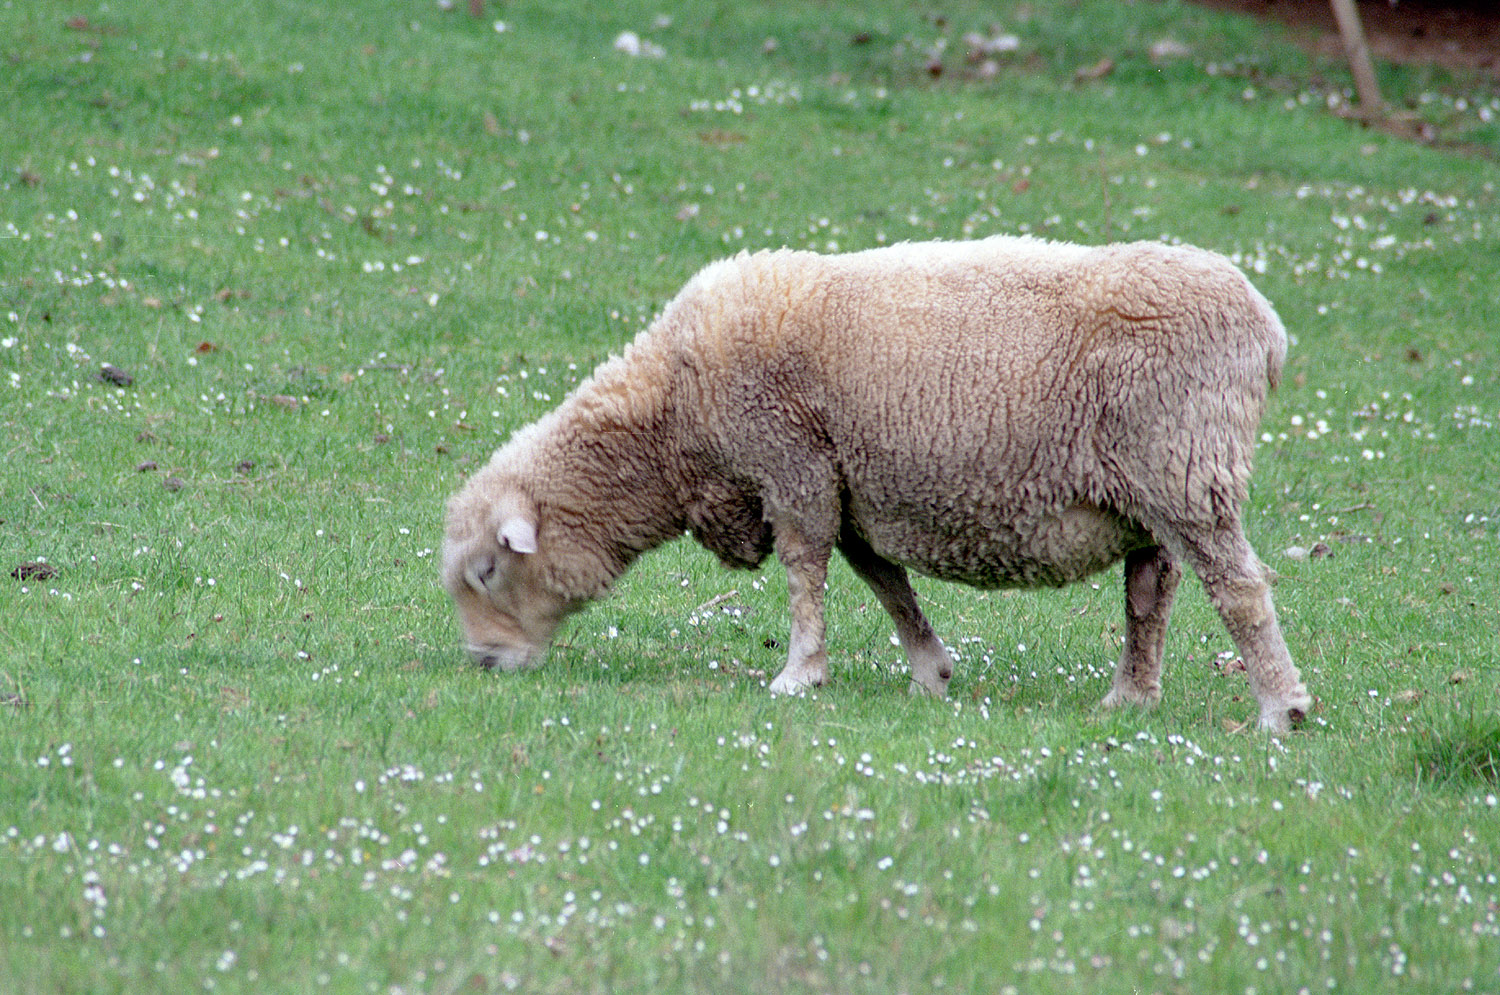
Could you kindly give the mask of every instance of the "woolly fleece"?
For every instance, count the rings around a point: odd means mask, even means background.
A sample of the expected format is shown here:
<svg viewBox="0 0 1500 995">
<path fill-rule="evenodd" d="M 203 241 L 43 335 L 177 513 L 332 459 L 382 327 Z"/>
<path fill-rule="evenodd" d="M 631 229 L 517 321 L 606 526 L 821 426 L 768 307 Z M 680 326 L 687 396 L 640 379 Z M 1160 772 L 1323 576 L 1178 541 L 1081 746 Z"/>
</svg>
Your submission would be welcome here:
<svg viewBox="0 0 1500 995">
<path fill-rule="evenodd" d="M 735 256 L 700 271 L 623 355 L 605 363 L 558 408 L 513 436 L 450 502 L 443 581 L 455 599 L 471 652 L 483 663 L 509 669 L 536 664 L 560 620 L 606 590 L 640 553 L 689 531 L 728 566 L 754 567 L 774 549 L 787 571 L 793 623 L 787 664 L 770 689 L 786 694 L 827 680 L 821 596 L 828 558 L 837 547 L 890 612 L 912 667 L 915 688 L 945 694 L 952 663 L 918 607 L 903 568 L 980 587 L 1061 586 L 1125 561 L 1127 635 L 1107 705 L 1158 701 L 1162 645 L 1182 560 L 1196 570 L 1243 656 L 1264 728 L 1282 732 L 1312 705 L 1278 627 L 1265 576 L 1240 527 L 1258 423 L 1285 359 L 1286 333 L 1270 305 L 1226 259 L 1204 250 L 1147 243 L 1087 247 L 1002 236 L 981 241 L 913 243 L 837 256 L 782 250 Z"/>
</svg>

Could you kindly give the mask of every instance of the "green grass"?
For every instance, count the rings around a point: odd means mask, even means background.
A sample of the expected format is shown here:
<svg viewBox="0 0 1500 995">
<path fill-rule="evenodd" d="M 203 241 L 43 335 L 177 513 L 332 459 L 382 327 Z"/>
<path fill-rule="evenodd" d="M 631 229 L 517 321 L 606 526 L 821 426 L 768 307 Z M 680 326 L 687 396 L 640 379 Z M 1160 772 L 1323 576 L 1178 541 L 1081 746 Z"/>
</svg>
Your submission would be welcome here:
<svg viewBox="0 0 1500 995">
<path fill-rule="evenodd" d="M 1492 713 L 1482 716 L 1471 715 L 1444 722 L 1442 728 L 1432 730 L 1426 739 L 1419 740 L 1416 762 L 1418 772 L 1438 783 L 1457 784 L 1471 783 L 1481 786 L 1495 786 L 1500 780 L 1500 716 Z"/>
<path fill-rule="evenodd" d="M 1472 153 L 1408 144 L 1327 113 L 1346 78 L 1263 28 L 1177 3 L 681 5 L 496 4 L 484 23 L 428 3 L 12 3 L 0 13 L 0 863 L 0 990 L 338 992 L 1449 992 L 1500 987 L 1500 842 L 1494 769 L 1500 617 L 1499 213 L 1495 90 L 1428 70 L 1383 70 L 1382 86 Z M 1292 650 L 1320 704 L 1304 730 L 1278 742 L 1241 729 L 1254 709 L 1227 636 L 1193 581 L 1178 600 L 1163 705 L 1149 715 L 1098 712 L 1122 630 L 1118 571 L 1060 592 L 986 592 L 922 583 L 934 623 L 961 656 L 950 703 L 910 700 L 888 620 L 841 564 L 828 593 L 834 684 L 800 701 L 768 699 L 788 625 L 780 568 L 733 575 L 684 542 L 644 558 L 611 598 L 569 624 L 545 669 L 504 678 L 471 668 L 435 572 L 444 500 L 511 430 L 549 409 L 711 258 L 770 245 L 852 250 L 897 240 L 1023 231 L 1076 240 L 1179 238 L 1232 255 L 1277 305 L 1296 341 L 1268 417 L 1247 522 L 1254 544 L 1280 576 L 1275 595 Z M 982 75 L 963 57 L 965 32 L 1014 32 L 1019 46 Z M 627 28 L 665 49 L 659 60 L 612 50 Z M 1148 49 L 1166 36 L 1192 52 L 1158 64 Z M 1092 82 L 1073 75 L 1107 57 L 1114 71 Z M 134 378 L 124 387 L 97 378 L 106 361 Z"/>
</svg>

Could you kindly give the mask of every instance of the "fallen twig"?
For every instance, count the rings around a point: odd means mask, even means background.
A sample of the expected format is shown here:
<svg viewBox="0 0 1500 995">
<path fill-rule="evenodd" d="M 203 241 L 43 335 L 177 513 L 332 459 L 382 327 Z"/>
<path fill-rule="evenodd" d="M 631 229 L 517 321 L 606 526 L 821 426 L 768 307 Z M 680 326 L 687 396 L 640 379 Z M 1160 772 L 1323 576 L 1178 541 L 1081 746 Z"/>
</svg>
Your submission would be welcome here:
<svg viewBox="0 0 1500 995">
<path fill-rule="evenodd" d="M 713 608 L 734 597 L 739 593 L 737 589 L 732 589 L 729 591 L 718 595 L 699 605 L 693 610 L 693 614 L 700 614 Z"/>
</svg>

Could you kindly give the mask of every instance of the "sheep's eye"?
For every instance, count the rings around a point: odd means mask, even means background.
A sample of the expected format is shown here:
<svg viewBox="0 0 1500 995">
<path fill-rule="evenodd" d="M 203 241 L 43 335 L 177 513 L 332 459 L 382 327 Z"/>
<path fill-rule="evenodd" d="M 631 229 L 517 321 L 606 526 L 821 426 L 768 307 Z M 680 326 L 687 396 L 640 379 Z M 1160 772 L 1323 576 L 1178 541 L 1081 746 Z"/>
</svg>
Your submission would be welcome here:
<svg viewBox="0 0 1500 995">
<path fill-rule="evenodd" d="M 478 593 L 485 593 L 494 577 L 496 572 L 496 561 L 492 558 L 487 556 L 470 564 L 465 575 L 470 586 Z"/>
</svg>

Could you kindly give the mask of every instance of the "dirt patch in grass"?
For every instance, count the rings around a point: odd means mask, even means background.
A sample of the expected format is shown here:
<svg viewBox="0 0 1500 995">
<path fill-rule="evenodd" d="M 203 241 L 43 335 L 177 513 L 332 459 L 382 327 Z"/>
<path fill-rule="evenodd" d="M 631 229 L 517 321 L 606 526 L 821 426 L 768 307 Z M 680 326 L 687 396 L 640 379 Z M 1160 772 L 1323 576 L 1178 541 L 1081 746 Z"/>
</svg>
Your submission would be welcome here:
<svg viewBox="0 0 1500 995">
<path fill-rule="evenodd" d="M 1500 10 L 1491 2 L 1446 2 L 1405 0 L 1397 5 L 1384 0 L 1364 0 L 1357 5 L 1373 58 L 1395 64 L 1435 64 L 1452 70 L 1477 72 L 1500 80 Z M 1201 5 L 1277 21 L 1293 29 L 1293 35 L 1301 44 L 1320 54 L 1341 58 L 1344 52 L 1330 4 L 1321 0 L 1194 0 Z"/>
<path fill-rule="evenodd" d="M 23 581 L 49 580 L 59 575 L 56 567 L 44 561 L 33 561 L 19 564 L 10 571 L 10 577 Z"/>
</svg>

